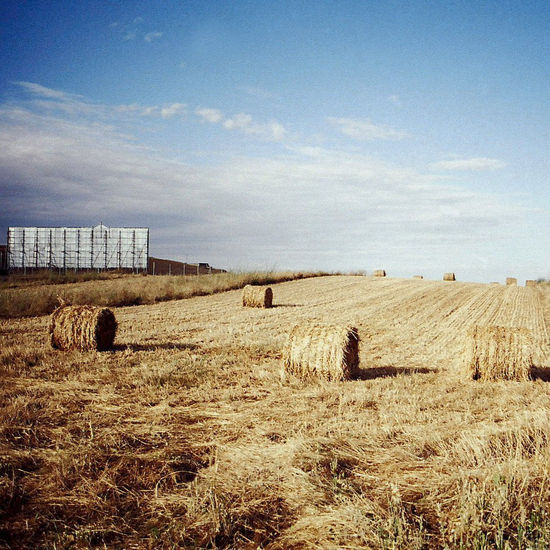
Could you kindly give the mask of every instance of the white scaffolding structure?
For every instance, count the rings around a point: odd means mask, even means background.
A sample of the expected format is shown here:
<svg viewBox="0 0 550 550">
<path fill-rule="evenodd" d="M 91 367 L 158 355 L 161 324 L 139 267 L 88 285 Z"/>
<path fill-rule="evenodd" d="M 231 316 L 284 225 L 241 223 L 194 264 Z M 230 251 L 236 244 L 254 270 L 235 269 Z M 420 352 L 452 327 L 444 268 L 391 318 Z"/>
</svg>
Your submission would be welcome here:
<svg viewBox="0 0 550 550">
<path fill-rule="evenodd" d="M 147 271 L 149 248 L 149 228 L 112 228 L 102 224 L 92 227 L 8 227 L 8 270 L 46 269 L 69 270 L 98 270 L 119 269 L 136 271 Z"/>
</svg>

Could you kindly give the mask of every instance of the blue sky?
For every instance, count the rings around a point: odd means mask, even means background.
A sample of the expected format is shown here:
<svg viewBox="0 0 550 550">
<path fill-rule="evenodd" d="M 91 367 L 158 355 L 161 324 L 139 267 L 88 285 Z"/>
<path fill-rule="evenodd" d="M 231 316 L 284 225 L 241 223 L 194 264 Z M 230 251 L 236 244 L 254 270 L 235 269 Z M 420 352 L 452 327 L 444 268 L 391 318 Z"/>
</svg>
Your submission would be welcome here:
<svg viewBox="0 0 550 550">
<path fill-rule="evenodd" d="M 4 235 L 9 225 L 72 225 L 150 226 L 152 255 L 236 269 L 286 269 L 371 270 L 384 267 L 390 275 L 437 277 L 454 270 L 460 280 L 483 281 L 550 276 L 550 181 L 550 4 L 546 2 L 223 2 L 3 1 L 0 7 L 0 232 Z"/>
</svg>

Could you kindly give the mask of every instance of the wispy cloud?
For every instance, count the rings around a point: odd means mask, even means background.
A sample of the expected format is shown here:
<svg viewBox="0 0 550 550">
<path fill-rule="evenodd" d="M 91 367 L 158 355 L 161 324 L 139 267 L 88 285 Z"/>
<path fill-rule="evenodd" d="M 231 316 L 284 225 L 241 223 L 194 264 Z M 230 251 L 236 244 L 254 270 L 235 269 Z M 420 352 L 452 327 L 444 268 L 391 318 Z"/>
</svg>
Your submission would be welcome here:
<svg viewBox="0 0 550 550">
<path fill-rule="evenodd" d="M 405 131 L 396 129 L 389 126 L 372 123 L 369 119 L 356 119 L 346 118 L 328 117 L 328 121 L 332 124 L 342 133 L 354 139 L 364 141 L 387 140 L 400 140 L 405 138 L 409 135 Z"/>
<path fill-rule="evenodd" d="M 486 157 L 475 157 L 477 158 L 461 159 L 453 159 L 440 161 L 430 164 L 430 168 L 433 170 L 446 170 L 469 171 L 476 171 L 500 169 L 505 167 L 506 163 L 500 160 Z"/>
<path fill-rule="evenodd" d="M 132 31 L 127 31 L 123 36 L 123 40 L 126 41 L 134 40 L 136 37 L 136 32 Z"/>
<path fill-rule="evenodd" d="M 186 104 L 180 103 L 174 103 L 164 107 L 160 109 L 160 114 L 162 118 L 170 118 L 176 115 L 184 114 L 187 108 Z"/>
<path fill-rule="evenodd" d="M 95 117 L 73 117 L 64 112 L 36 112 L 27 105 L 0 105 L 0 194 L 5 198 L 0 215 L 0 224 L 56 225 L 97 223 L 98 219 L 114 225 L 150 225 L 156 248 L 162 242 L 167 255 L 174 257 L 185 253 L 223 267 L 271 266 L 275 257 L 280 267 L 341 269 L 364 268 L 383 261 L 386 267 L 394 257 L 402 265 L 443 265 L 458 254 L 457 249 L 474 250 L 477 255 L 486 256 L 483 236 L 489 232 L 503 236 L 523 214 L 516 204 L 508 206 L 500 197 L 468 191 L 439 181 L 438 176 L 396 166 L 364 155 L 307 146 L 281 150 L 259 158 L 244 154 L 210 166 L 177 162 L 147 147 L 135 137 L 124 137 L 117 116 L 142 116 L 146 107 L 135 104 L 104 111 L 104 124 Z M 249 132 L 255 127 L 254 118 L 244 113 L 227 118 L 214 109 L 196 108 L 190 112 L 223 128 L 229 120 L 226 130 Z M 261 126 L 272 138 L 285 133 L 276 122 Z M 179 114 L 183 104 L 172 104 L 162 107 Z M 155 107 L 150 115 L 162 117 L 162 108 Z M 183 252 L 181 242 L 190 243 Z"/>
<path fill-rule="evenodd" d="M 194 113 L 201 118 L 205 122 L 214 123 L 218 123 L 224 118 L 222 113 L 220 110 L 212 108 L 197 108 Z"/>
<path fill-rule="evenodd" d="M 154 31 L 146 34 L 145 33 L 144 39 L 145 41 L 150 43 L 159 38 L 162 37 L 163 33 L 158 31 Z"/>
</svg>

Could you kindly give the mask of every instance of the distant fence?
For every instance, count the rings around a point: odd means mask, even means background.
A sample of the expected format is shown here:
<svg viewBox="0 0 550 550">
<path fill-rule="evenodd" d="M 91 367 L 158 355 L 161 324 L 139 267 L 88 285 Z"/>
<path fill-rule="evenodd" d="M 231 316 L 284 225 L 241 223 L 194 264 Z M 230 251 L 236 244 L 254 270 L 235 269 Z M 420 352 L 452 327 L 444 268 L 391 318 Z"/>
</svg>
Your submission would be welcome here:
<svg viewBox="0 0 550 550">
<path fill-rule="evenodd" d="M 148 262 L 148 274 L 153 275 L 199 275 L 223 273 L 227 271 L 226 270 L 214 268 L 207 263 L 199 263 L 193 264 L 157 258 L 153 257 L 149 257 Z"/>
</svg>

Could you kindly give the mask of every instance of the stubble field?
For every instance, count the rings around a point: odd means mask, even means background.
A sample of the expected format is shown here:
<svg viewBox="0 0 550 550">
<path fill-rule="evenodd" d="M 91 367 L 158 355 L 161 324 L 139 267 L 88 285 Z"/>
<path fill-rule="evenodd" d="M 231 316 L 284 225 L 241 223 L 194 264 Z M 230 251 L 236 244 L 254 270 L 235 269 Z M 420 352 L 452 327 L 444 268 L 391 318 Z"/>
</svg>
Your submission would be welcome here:
<svg viewBox="0 0 550 550">
<path fill-rule="evenodd" d="M 240 290 L 156 304 L 113 309 L 119 324 L 115 349 L 108 352 L 60 352 L 48 348 L 48 316 L 0 321 L 0 547 L 113 548 L 544 548 L 550 546 L 550 382 L 547 326 L 550 321 L 550 293 L 547 286 L 522 287 L 438 281 L 332 276 L 273 284 L 273 309 L 242 308 Z M 352 324 L 358 328 L 360 339 L 360 379 L 346 382 L 304 382 L 279 376 L 282 346 L 293 323 L 310 321 Z M 469 380 L 463 372 L 466 332 L 474 324 L 530 328 L 536 341 L 534 380 L 527 382 L 484 382 Z"/>
</svg>

